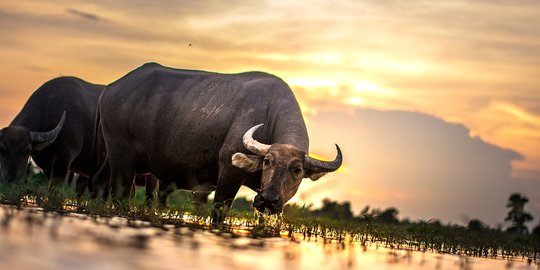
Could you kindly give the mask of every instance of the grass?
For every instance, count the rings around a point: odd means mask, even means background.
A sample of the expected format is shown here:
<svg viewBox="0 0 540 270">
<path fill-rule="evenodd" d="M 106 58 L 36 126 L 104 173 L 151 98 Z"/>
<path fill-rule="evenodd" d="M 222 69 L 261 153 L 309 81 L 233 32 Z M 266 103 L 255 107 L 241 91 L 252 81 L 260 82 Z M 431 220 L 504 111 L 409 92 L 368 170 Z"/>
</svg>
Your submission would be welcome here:
<svg viewBox="0 0 540 270">
<path fill-rule="evenodd" d="M 104 216 L 108 217 L 119 216 L 132 220 L 141 220 L 150 222 L 152 226 L 163 227 L 168 224 L 179 227 L 184 226 L 221 232 L 246 235 L 252 237 L 288 237 L 292 239 L 307 239 L 341 243 L 356 242 L 362 245 L 374 244 L 393 248 L 495 258 L 531 258 L 538 261 L 540 254 L 540 239 L 535 235 L 520 235 L 507 233 L 499 229 L 469 229 L 461 226 L 451 225 L 443 226 L 439 222 L 425 221 L 386 224 L 378 222 L 368 215 L 363 218 L 343 219 L 315 215 L 316 211 L 295 205 L 287 207 L 282 215 L 275 216 L 262 215 L 246 207 L 246 199 L 241 203 L 234 203 L 232 209 L 227 209 L 227 217 L 222 224 L 212 225 L 210 221 L 212 206 L 192 207 L 188 192 L 177 192 L 171 196 L 167 207 L 160 207 L 156 203 L 145 201 L 144 190 L 139 188 L 133 198 L 115 204 L 109 200 L 92 200 L 86 195 L 78 199 L 72 189 L 64 188 L 51 195 L 47 190 L 44 177 L 38 174 L 11 185 L 0 185 L 0 203 L 22 207 L 29 206 L 42 208 L 46 211 L 54 211 L 60 213 L 82 213 L 92 216 Z"/>
</svg>

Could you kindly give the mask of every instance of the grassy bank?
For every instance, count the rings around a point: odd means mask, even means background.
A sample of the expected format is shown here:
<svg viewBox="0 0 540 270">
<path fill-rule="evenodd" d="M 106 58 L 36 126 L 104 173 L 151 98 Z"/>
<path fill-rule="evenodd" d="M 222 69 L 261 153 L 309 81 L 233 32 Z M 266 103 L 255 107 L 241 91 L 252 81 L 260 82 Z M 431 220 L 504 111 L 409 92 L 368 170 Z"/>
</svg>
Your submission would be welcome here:
<svg viewBox="0 0 540 270">
<path fill-rule="evenodd" d="M 220 232 L 246 235 L 252 237 L 269 237 L 280 236 L 298 240 L 304 239 L 336 242 L 340 244 L 355 242 L 363 245 L 372 244 L 394 248 L 496 258 L 530 258 L 534 260 L 540 257 L 540 238 L 536 230 L 531 234 L 517 234 L 482 226 L 470 226 L 444 225 L 436 221 L 427 221 L 401 222 L 393 220 L 380 219 L 381 214 L 377 215 L 366 213 L 358 217 L 343 215 L 338 211 L 326 213 L 320 209 L 312 209 L 295 205 L 286 206 L 281 216 L 267 216 L 256 213 L 249 206 L 249 202 L 242 198 L 235 201 L 224 223 L 212 226 L 210 222 L 211 206 L 191 206 L 189 192 L 176 192 L 170 196 L 168 205 L 164 207 L 144 200 L 144 190 L 138 189 L 134 198 L 118 203 L 104 200 L 93 200 L 86 196 L 77 199 L 72 189 L 66 187 L 53 195 L 48 192 L 42 175 L 31 176 L 25 181 L 10 185 L 0 185 L 0 203 L 22 207 L 28 206 L 42 208 L 46 211 L 54 211 L 60 213 L 83 213 L 90 216 L 119 216 L 134 220 L 144 220 L 157 227 L 163 227 L 168 224 L 176 226 L 186 226 Z"/>
</svg>

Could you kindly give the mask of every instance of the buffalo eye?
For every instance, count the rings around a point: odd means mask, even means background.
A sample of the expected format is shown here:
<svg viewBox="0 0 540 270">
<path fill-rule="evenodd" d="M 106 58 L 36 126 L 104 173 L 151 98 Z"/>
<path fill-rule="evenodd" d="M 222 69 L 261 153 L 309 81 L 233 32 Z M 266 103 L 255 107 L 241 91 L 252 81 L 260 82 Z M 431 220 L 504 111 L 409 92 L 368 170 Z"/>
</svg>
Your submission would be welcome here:
<svg viewBox="0 0 540 270">
<path fill-rule="evenodd" d="M 297 167 L 292 170 L 293 174 L 298 175 L 302 172 L 302 169 L 299 167 Z"/>
<path fill-rule="evenodd" d="M 29 155 L 30 154 L 32 149 L 31 146 L 27 146 L 29 147 L 26 147 L 23 153 L 27 155 Z"/>
<path fill-rule="evenodd" d="M 268 158 L 264 158 L 263 160 L 263 164 L 266 166 L 270 165 L 270 162 Z"/>
</svg>

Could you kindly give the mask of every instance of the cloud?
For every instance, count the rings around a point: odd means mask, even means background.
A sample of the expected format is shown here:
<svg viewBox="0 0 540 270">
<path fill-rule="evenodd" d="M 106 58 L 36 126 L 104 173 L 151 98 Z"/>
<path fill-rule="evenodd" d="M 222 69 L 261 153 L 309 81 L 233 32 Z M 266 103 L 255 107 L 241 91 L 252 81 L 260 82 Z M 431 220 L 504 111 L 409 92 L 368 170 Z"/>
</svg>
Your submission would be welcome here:
<svg viewBox="0 0 540 270">
<path fill-rule="evenodd" d="M 540 128 L 540 116 L 535 115 L 526 111 L 519 107 L 515 105 L 510 103 L 497 100 L 493 100 L 492 102 L 492 106 L 496 109 L 504 112 L 518 118 L 520 120 L 521 120 L 526 123 L 531 125 L 535 128 Z"/>
<path fill-rule="evenodd" d="M 66 11 L 67 13 L 78 16 L 84 19 L 98 22 L 99 21 L 109 21 L 95 14 L 71 8 L 67 8 Z"/>
<path fill-rule="evenodd" d="M 426 219 L 439 218 L 445 221 L 459 222 L 463 215 L 481 219 L 493 225 L 503 222 L 505 210 L 504 206 L 510 193 L 519 191 L 529 196 L 533 204 L 540 202 L 528 187 L 535 184 L 525 181 L 517 182 L 512 180 L 512 162 L 523 159 L 519 153 L 490 144 L 477 137 L 471 137 L 469 130 L 462 125 L 449 123 L 435 117 L 420 113 L 359 109 L 352 113 L 340 111 L 322 112 L 308 118 L 312 152 L 333 157 L 331 146 L 337 142 L 344 152 L 344 162 L 349 170 L 329 176 L 311 184 L 308 179 L 304 183 L 300 194 L 307 202 L 316 202 L 325 197 L 351 201 L 356 211 L 367 205 L 383 208 L 391 206 L 399 207 L 403 216 Z M 536 209 L 535 215 L 539 216 L 540 210 Z"/>
</svg>

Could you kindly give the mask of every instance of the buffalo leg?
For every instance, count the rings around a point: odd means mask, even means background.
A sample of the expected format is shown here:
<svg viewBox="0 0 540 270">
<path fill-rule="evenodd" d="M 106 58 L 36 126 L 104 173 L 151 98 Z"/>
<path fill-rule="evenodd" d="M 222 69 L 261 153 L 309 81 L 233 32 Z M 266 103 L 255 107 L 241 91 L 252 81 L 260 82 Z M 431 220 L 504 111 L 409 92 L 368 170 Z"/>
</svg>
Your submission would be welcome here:
<svg viewBox="0 0 540 270">
<path fill-rule="evenodd" d="M 111 176 L 110 180 L 111 188 L 111 193 L 112 199 L 121 200 L 119 199 L 127 198 L 132 190 L 134 190 L 134 177 L 135 179 L 134 167 L 131 163 L 128 158 L 124 157 L 116 157 L 111 155 L 109 159 L 111 170 Z"/>
<path fill-rule="evenodd" d="M 209 195 L 212 191 L 210 187 L 206 186 L 200 186 L 195 189 L 191 194 L 192 200 L 192 205 L 195 209 L 199 209 L 200 208 L 208 203 L 208 197 Z"/>
<path fill-rule="evenodd" d="M 157 178 L 152 175 L 152 176 L 158 184 L 157 197 L 158 202 L 160 206 L 166 206 L 168 196 L 173 192 L 176 190 L 176 186 L 174 183 L 166 184 L 165 183 L 161 181 L 157 181 Z"/>
<path fill-rule="evenodd" d="M 172 183 L 168 184 L 166 184 L 162 181 L 159 181 L 159 187 L 157 195 L 158 197 L 158 201 L 161 206 L 166 206 L 168 196 L 176 190 L 176 184 Z"/>
<path fill-rule="evenodd" d="M 85 190 L 88 185 L 89 181 L 89 177 L 87 176 L 79 175 L 79 176 L 76 181 L 76 187 L 75 185 L 76 193 L 77 197 L 80 198 L 84 194 Z"/>
<path fill-rule="evenodd" d="M 65 182 L 68 171 L 68 165 L 65 158 L 61 158 L 57 156 L 54 159 L 51 172 L 49 179 L 49 187 L 48 185 L 49 192 L 59 192 L 59 191 L 62 187 Z"/>
<path fill-rule="evenodd" d="M 32 158 L 38 167 L 41 169 L 47 180 L 47 185 L 48 183 L 48 179 L 50 179 L 52 169 L 53 159 L 49 158 L 46 158 L 46 159 L 41 156 L 32 156 Z"/>
<path fill-rule="evenodd" d="M 135 190 L 134 182 L 135 178 L 135 168 L 136 154 L 133 150 L 133 146 L 126 142 L 113 140 L 105 140 L 105 144 L 107 151 L 107 159 L 110 166 L 110 178 L 111 196 L 113 200 L 119 200 L 128 198 L 131 191 Z M 105 129 L 103 129 L 105 138 L 108 135 Z"/>
<path fill-rule="evenodd" d="M 153 201 L 157 193 L 159 193 L 159 190 L 155 190 L 158 188 L 159 184 L 159 182 L 157 178 L 152 175 L 149 174 L 144 176 L 145 178 L 146 197 L 147 201 Z"/>
<path fill-rule="evenodd" d="M 75 189 L 77 198 L 79 198 L 83 195 L 88 184 L 88 178 L 89 177 L 78 174 L 73 173 L 75 172 L 69 171 L 68 173 L 67 182 L 70 187 L 74 185 L 75 185 Z"/>
<path fill-rule="evenodd" d="M 208 197 L 211 192 L 209 191 L 195 191 L 193 192 L 192 193 L 192 204 L 196 207 L 200 207 L 208 203 Z"/>
<path fill-rule="evenodd" d="M 116 170 L 111 165 L 111 195 L 113 199 L 119 200 L 125 198 L 127 198 L 134 188 L 134 182 L 133 184 L 134 176 L 133 171 L 128 170 L 124 171 Z"/>
<path fill-rule="evenodd" d="M 145 187 L 145 200 L 150 202 L 153 197 L 153 191 L 157 183 L 149 183 L 149 175 L 147 174 L 139 174 L 134 176 L 134 184 L 137 186 L 141 186 Z"/>
<path fill-rule="evenodd" d="M 145 186 L 145 193 L 147 202 L 152 202 L 156 199 L 160 206 L 165 206 L 167 197 L 175 188 L 169 188 L 158 180 L 154 175 L 150 174 L 146 174 L 144 175 L 135 175 L 135 184 L 139 186 Z"/>
<path fill-rule="evenodd" d="M 98 170 L 91 180 L 92 184 L 90 187 L 91 199 L 99 198 L 105 198 L 110 194 L 108 194 L 110 186 L 110 164 L 106 158 L 99 170 Z"/>
<path fill-rule="evenodd" d="M 71 186 L 76 177 L 75 173 L 71 171 L 69 171 L 67 177 L 67 182 L 69 186 Z"/>
<path fill-rule="evenodd" d="M 223 223 L 226 213 L 230 208 L 234 199 L 240 188 L 243 182 L 242 177 L 242 173 L 243 174 L 240 170 L 230 166 L 226 168 L 224 166 L 220 166 L 220 170 L 218 182 L 217 184 L 212 213 L 212 223 Z"/>
</svg>

